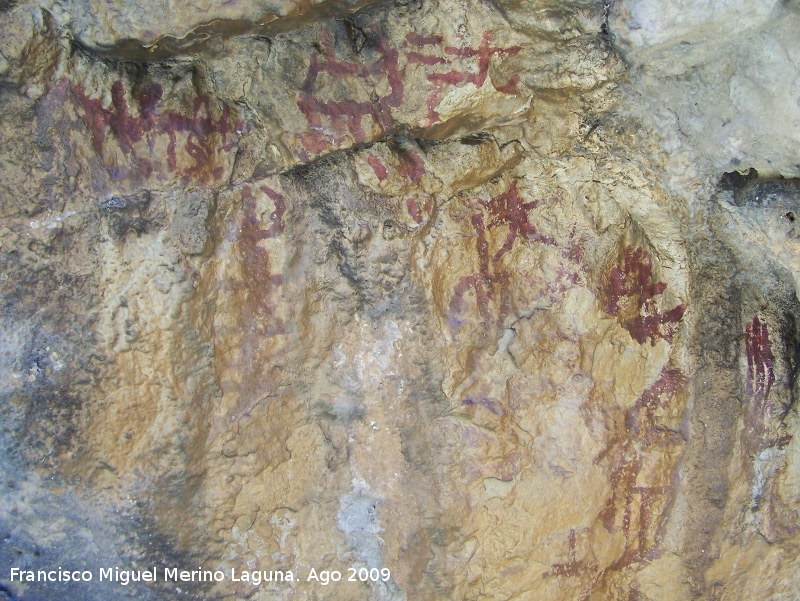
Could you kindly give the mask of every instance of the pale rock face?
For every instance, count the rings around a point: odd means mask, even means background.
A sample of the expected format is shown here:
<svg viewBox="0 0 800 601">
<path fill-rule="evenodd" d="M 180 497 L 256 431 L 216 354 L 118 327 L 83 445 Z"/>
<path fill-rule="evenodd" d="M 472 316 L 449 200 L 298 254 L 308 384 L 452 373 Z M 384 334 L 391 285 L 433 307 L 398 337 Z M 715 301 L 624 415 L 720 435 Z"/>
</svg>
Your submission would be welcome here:
<svg viewBox="0 0 800 601">
<path fill-rule="evenodd" d="M 798 177 L 800 172 L 796 158 L 800 149 L 800 75 L 798 70 L 800 11 L 797 2 L 751 1 L 715 2 L 650 2 L 633 0 L 614 3 L 611 12 L 610 27 L 616 41 L 635 68 L 632 79 L 634 93 L 642 96 L 636 101 L 635 114 L 653 125 L 662 137 L 665 149 L 686 159 L 674 159 L 668 171 L 676 191 L 703 185 L 703 180 L 720 173 L 755 168 L 764 174 Z"/>
<path fill-rule="evenodd" d="M 300 3 L 174 2 L 162 10 L 130 2 L 0 2 L 0 450 L 0 471 L 11 492 L 0 496 L 0 593 L 18 599 L 109 599 L 126 593 L 141 599 L 479 599 L 616 600 L 796 598 L 800 535 L 800 448 L 797 435 L 800 251 L 796 246 L 800 196 L 796 175 L 798 127 L 797 3 L 499 2 Z M 9 568 L 51 565 L 160 570 L 156 583 L 26 583 L 7 579 Z M 164 582 L 163 567 L 222 570 L 220 582 Z M 292 571 L 293 582 L 248 582 L 243 571 Z M 325 585 L 308 575 L 339 570 L 343 581 Z M 379 577 L 348 581 L 350 567 Z"/>
<path fill-rule="evenodd" d="M 678 0 L 666 3 L 649 0 L 631 0 L 615 3 L 613 7 L 613 30 L 623 47 L 635 49 L 682 44 L 692 44 L 714 40 L 719 43 L 750 29 L 756 28 L 765 24 L 782 3 L 775 0 L 727 0 L 711 3 L 688 0 Z"/>
</svg>

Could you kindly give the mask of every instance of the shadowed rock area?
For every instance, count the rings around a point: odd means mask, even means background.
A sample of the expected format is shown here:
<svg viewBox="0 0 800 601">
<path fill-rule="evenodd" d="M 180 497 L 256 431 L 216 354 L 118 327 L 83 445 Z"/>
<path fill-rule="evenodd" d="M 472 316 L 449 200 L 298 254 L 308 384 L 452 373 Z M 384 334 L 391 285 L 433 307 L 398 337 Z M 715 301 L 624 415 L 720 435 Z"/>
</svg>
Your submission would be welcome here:
<svg viewBox="0 0 800 601">
<path fill-rule="evenodd" d="M 0 3 L 0 563 L 0 598 L 20 601 L 113 599 L 480 600 L 615 601 L 796 599 L 800 578 L 800 454 L 797 371 L 800 364 L 800 126 L 799 3 L 735 0 L 722 2 L 439 0 L 288 2 L 23 0 Z"/>
</svg>

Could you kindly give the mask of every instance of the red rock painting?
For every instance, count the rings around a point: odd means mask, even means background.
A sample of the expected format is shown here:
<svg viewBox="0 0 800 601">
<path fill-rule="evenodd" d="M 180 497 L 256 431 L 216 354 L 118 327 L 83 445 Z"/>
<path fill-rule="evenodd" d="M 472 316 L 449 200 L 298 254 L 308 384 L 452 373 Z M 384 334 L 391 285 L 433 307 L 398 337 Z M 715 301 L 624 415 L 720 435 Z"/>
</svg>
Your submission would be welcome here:
<svg viewBox="0 0 800 601">
<path fill-rule="evenodd" d="M 670 472 L 676 454 L 680 452 L 685 441 L 683 433 L 664 424 L 662 416 L 677 404 L 683 403 L 680 398 L 685 392 L 686 378 L 680 371 L 665 368 L 656 382 L 644 392 L 634 405 L 625 411 L 623 419 L 618 422 L 618 430 L 605 450 L 595 459 L 595 463 L 607 466 L 612 493 L 599 517 L 609 532 L 621 530 L 626 541 L 624 553 L 609 569 L 614 571 L 635 563 L 647 562 L 652 559 L 663 536 L 663 530 L 674 495 L 672 482 L 647 482 L 646 474 Z"/>
<path fill-rule="evenodd" d="M 472 84 L 480 88 L 487 81 L 492 58 L 502 58 L 516 54 L 522 49 L 517 46 L 503 48 L 492 46 L 492 32 L 483 32 L 478 48 L 442 46 L 442 36 L 423 36 L 413 32 L 407 34 L 401 51 L 391 46 L 384 36 L 375 34 L 376 44 L 360 48 L 357 60 L 348 60 L 337 50 L 333 32 L 319 31 L 317 43 L 318 51 L 311 54 L 309 67 L 299 93 L 297 105 L 308 123 L 309 129 L 298 136 L 303 149 L 299 154 L 304 160 L 333 146 L 340 147 L 346 142 L 365 143 L 393 128 L 393 111 L 402 105 L 406 86 L 409 82 L 406 73 L 406 65 L 421 65 L 433 71 L 424 76 L 433 88 L 427 100 L 428 124 L 441 120 L 436 109 L 448 88 Z M 323 97 L 320 92 L 323 86 L 321 75 L 338 80 L 344 79 L 353 81 L 351 88 L 356 89 L 360 86 L 370 91 L 370 98 L 354 99 L 348 95 L 337 98 Z M 495 85 L 496 89 L 507 94 L 516 94 L 520 75 L 513 75 L 508 81 Z"/>
<path fill-rule="evenodd" d="M 446 71 L 436 71 L 425 76 L 433 85 L 433 90 L 427 100 L 429 125 L 441 120 L 436 110 L 448 87 L 459 87 L 470 83 L 479 88 L 483 86 L 487 78 L 492 57 L 504 58 L 518 53 L 522 47 L 516 46 L 503 48 L 491 46 L 493 34 L 487 30 L 483 34 L 478 48 L 459 48 L 448 46 L 443 49 L 444 56 L 440 56 L 436 53 L 444 39 L 440 36 L 425 37 L 414 33 L 407 34 L 404 46 L 413 49 L 405 52 L 409 64 L 419 64 L 428 67 L 447 66 L 456 67 Z M 506 82 L 495 86 L 497 90 L 507 94 L 518 94 L 519 75 L 515 75 Z M 469 68 L 475 59 L 477 63 L 474 70 Z"/>
<path fill-rule="evenodd" d="M 244 215 L 242 219 L 239 236 L 239 243 L 242 260 L 242 274 L 248 297 L 247 307 L 251 318 L 262 324 L 264 333 L 269 336 L 283 333 L 285 328 L 281 320 L 276 317 L 275 297 L 283 281 L 281 273 L 272 273 L 271 259 L 267 250 L 258 242 L 278 237 L 283 230 L 282 218 L 286 209 L 285 197 L 268 187 L 262 186 L 258 189 L 273 201 L 275 208 L 269 216 L 269 225 L 265 227 L 257 212 L 257 200 L 249 186 L 242 189 L 242 200 L 244 207 Z"/>
<path fill-rule="evenodd" d="M 222 179 L 225 169 L 219 156 L 235 147 L 235 140 L 244 127 L 242 122 L 233 123 L 230 107 L 225 106 L 219 116 L 215 118 L 208 95 L 195 98 L 191 116 L 174 111 L 158 112 L 157 107 L 164 93 L 160 84 L 144 85 L 135 95 L 139 115 L 133 114 L 128 104 L 126 88 L 120 79 L 111 85 L 111 108 L 104 108 L 100 100 L 89 98 L 79 86 L 73 86 L 73 92 L 84 112 L 83 117 L 92 134 L 94 149 L 101 158 L 105 158 L 109 131 L 124 155 L 131 157 L 132 175 L 148 177 L 165 158 L 168 171 L 205 184 Z M 159 136 L 168 136 L 166 157 L 156 156 L 155 143 Z M 178 154 L 181 150 L 190 165 L 179 167 Z M 113 174 L 117 179 L 127 175 L 112 168 Z M 147 153 L 136 146 L 143 141 L 147 142 Z"/>
<path fill-rule="evenodd" d="M 659 299 L 667 288 L 667 283 L 655 281 L 653 274 L 652 257 L 645 249 L 632 246 L 627 246 L 620 255 L 618 264 L 611 268 L 604 291 L 606 312 L 619 318 L 623 326 L 639 344 L 644 344 L 649 340 L 653 346 L 659 338 L 671 343 L 686 310 L 685 304 L 679 304 L 667 311 L 663 311 Z"/>
<path fill-rule="evenodd" d="M 745 349 L 747 364 L 747 376 L 746 387 L 747 393 L 759 401 L 766 401 L 775 380 L 774 371 L 774 360 L 767 325 L 759 320 L 759 316 L 754 316 L 752 322 L 745 325 Z"/>
<path fill-rule="evenodd" d="M 382 40 L 375 48 L 363 53 L 371 55 L 371 59 L 361 63 L 338 59 L 332 34 L 326 31 L 321 31 L 318 39 L 319 51 L 311 55 L 309 68 L 300 90 L 300 96 L 297 105 L 309 124 L 309 130 L 302 138 L 302 143 L 307 152 L 319 153 L 331 144 L 338 146 L 348 133 L 354 142 L 361 143 L 367 141 L 364 120 L 368 118 L 381 132 L 391 127 L 391 109 L 401 105 L 403 98 L 403 80 L 398 64 L 398 52 Z M 336 78 L 354 78 L 360 80 L 369 88 L 374 88 L 380 81 L 385 81 L 391 91 L 383 97 L 373 93 L 371 100 L 358 101 L 350 99 L 333 100 L 320 98 L 317 82 L 321 73 Z"/>
<path fill-rule="evenodd" d="M 487 201 L 478 201 L 489 219 L 487 224 L 483 212 L 472 214 L 471 223 L 476 236 L 476 248 L 479 259 L 479 272 L 461 278 L 456 286 L 450 303 L 449 318 L 451 328 L 459 329 L 462 324 L 461 317 L 466 294 L 470 291 L 474 293 L 479 313 L 485 323 L 496 323 L 499 328 L 511 312 L 512 294 L 510 286 L 512 271 L 503 265 L 503 257 L 511 250 L 520 236 L 529 242 L 553 244 L 553 240 L 540 234 L 529 221 L 529 211 L 538 206 L 538 201 L 522 202 L 516 181 L 514 179 L 508 189 L 503 193 Z M 488 230 L 499 227 L 507 228 L 505 240 L 498 250 L 492 253 L 487 235 Z"/>
<path fill-rule="evenodd" d="M 776 415 L 784 413 L 786 409 L 779 401 L 769 398 L 776 379 L 775 374 L 775 361 L 767 323 L 756 315 L 745 327 L 744 335 L 745 353 L 747 366 L 746 381 L 746 393 L 749 398 L 744 413 L 744 430 L 742 434 L 743 444 L 747 454 L 751 457 L 770 447 L 784 448 L 792 439 L 792 435 L 770 427 L 770 423 Z"/>
<path fill-rule="evenodd" d="M 578 529 L 571 528 L 568 535 L 568 560 L 552 564 L 550 568 L 543 576 L 575 577 L 582 578 L 587 574 L 593 576 L 597 571 L 597 567 L 595 563 L 585 556 L 579 558 L 578 553 Z"/>
</svg>

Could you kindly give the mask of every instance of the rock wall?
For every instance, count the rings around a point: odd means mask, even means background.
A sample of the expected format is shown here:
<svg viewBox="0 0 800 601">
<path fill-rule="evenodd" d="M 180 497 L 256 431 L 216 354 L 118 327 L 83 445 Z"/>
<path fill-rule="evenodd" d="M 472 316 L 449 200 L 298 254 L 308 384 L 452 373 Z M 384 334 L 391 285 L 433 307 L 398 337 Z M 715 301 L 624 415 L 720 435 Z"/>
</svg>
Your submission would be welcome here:
<svg viewBox="0 0 800 601">
<path fill-rule="evenodd" d="M 407 599 L 685 600 L 796 599 L 800 571 L 800 449 L 796 395 L 800 342 L 800 251 L 798 247 L 800 111 L 797 2 L 654 3 L 648 0 L 535 2 L 460 0 L 283 4 L 276 2 L 40 0 L 0 3 L 0 450 L 0 527 L 0 597 L 12 599 Z M 26 582 L 12 570 L 87 569 L 93 582 Z M 155 582 L 101 581 L 101 569 L 155 570 Z M 291 574 L 292 582 L 243 582 L 242 572 Z M 344 577 L 326 584 L 309 575 L 335 569 Z M 175 569 L 199 571 L 196 580 L 168 576 Z"/>
</svg>

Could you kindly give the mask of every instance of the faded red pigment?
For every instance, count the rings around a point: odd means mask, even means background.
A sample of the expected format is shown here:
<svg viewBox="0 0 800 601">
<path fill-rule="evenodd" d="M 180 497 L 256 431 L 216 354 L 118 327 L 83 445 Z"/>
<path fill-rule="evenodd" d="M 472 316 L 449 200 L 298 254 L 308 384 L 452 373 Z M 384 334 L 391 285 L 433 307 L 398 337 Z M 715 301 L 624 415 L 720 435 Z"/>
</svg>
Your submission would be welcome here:
<svg viewBox="0 0 800 601">
<path fill-rule="evenodd" d="M 74 86 L 72 91 L 84 110 L 84 119 L 92 134 L 94 149 L 100 157 L 104 157 L 107 132 L 110 131 L 123 153 L 132 156 L 140 172 L 152 173 L 155 167 L 149 158 L 137 156 L 135 145 L 144 139 L 148 138 L 151 155 L 156 136 L 167 135 L 169 140 L 167 148 L 167 168 L 173 172 L 178 171 L 177 152 L 177 133 L 187 134 L 183 149 L 192 161 L 192 165 L 180 172 L 184 177 L 196 179 L 203 183 L 221 178 L 225 168 L 216 165 L 216 158 L 220 152 L 231 150 L 236 142 L 228 142 L 229 135 L 235 130 L 242 130 L 243 122 L 231 123 L 230 107 L 225 106 L 219 119 L 213 117 L 210 98 L 206 96 L 195 97 L 191 116 L 172 111 L 158 113 L 156 109 L 163 96 L 163 88 L 158 84 L 143 85 L 135 97 L 138 108 L 138 117 L 132 114 L 128 105 L 126 89 L 122 81 L 115 81 L 111 88 L 112 106 L 104 109 L 99 99 L 90 99 L 80 87 Z"/>
<path fill-rule="evenodd" d="M 744 429 L 742 433 L 743 446 L 749 456 L 755 456 L 765 449 L 775 447 L 782 449 L 793 439 L 792 435 L 781 431 L 780 424 L 776 422 L 774 432 L 770 427 L 770 421 L 774 414 L 784 413 L 786 409 L 778 402 L 770 401 L 770 393 L 775 382 L 775 362 L 767 324 L 756 315 L 745 327 L 744 336 L 746 361 L 747 363 L 746 390 L 749 399 L 744 412 Z"/>
<path fill-rule="evenodd" d="M 663 294 L 667 287 L 667 283 L 654 281 L 652 270 L 652 259 L 650 254 L 642 248 L 627 246 L 622 252 L 620 264 L 611 268 L 604 292 L 606 300 L 605 311 L 611 315 L 622 317 L 622 325 L 639 344 L 644 344 L 649 338 L 652 346 L 660 338 L 671 343 L 686 309 L 685 305 L 679 304 L 665 313 L 660 312 L 657 297 Z"/>
<path fill-rule="evenodd" d="M 383 164 L 379 157 L 375 155 L 370 155 L 367 160 L 372 169 L 379 181 L 385 181 L 388 176 L 388 172 L 386 168 Z"/>
<path fill-rule="evenodd" d="M 257 200 L 250 187 L 246 186 L 242 190 L 242 198 L 244 213 L 240 228 L 239 241 L 242 262 L 243 280 L 246 284 L 248 299 L 246 305 L 247 311 L 251 316 L 260 315 L 274 316 L 275 306 L 270 302 L 283 282 L 281 273 L 271 273 L 270 258 L 266 249 L 259 245 L 260 241 L 278 237 L 284 227 L 282 219 L 286 209 L 285 197 L 264 185 L 259 190 L 273 200 L 276 209 L 269 215 L 270 226 L 263 230 L 261 218 L 256 214 Z M 269 336 L 283 333 L 285 329 L 281 320 L 269 320 L 264 333 Z"/>
<path fill-rule="evenodd" d="M 470 60 L 477 58 L 477 72 L 473 71 L 452 69 L 445 72 L 428 74 L 426 79 L 433 84 L 433 90 L 427 101 L 428 118 L 431 123 L 439 121 L 440 117 L 436 110 L 448 86 L 461 86 L 471 83 L 479 88 L 483 86 L 487 78 L 491 59 L 494 55 L 503 58 L 519 53 L 522 47 L 516 46 L 504 48 L 491 46 L 492 33 L 488 31 L 483 33 L 481 42 L 477 49 L 468 48 L 444 47 L 444 54 L 454 59 L 413 51 L 406 53 L 408 63 L 429 66 L 453 64 L 453 59 Z M 424 37 L 410 32 L 406 37 L 405 46 L 415 48 L 419 50 L 429 47 L 436 49 L 440 47 L 443 40 L 440 36 Z M 518 75 L 514 75 L 507 83 L 494 87 L 499 91 L 506 94 L 519 94 L 517 87 L 520 80 Z"/>
<path fill-rule="evenodd" d="M 418 154 L 412 150 L 406 149 L 399 150 L 400 161 L 398 171 L 401 176 L 414 182 L 419 182 L 426 172 L 423 158 Z"/>
<path fill-rule="evenodd" d="M 560 576 L 569 578 L 573 578 L 577 577 L 584 578 L 586 574 L 594 575 L 597 571 L 597 565 L 585 557 L 578 559 L 578 532 L 576 528 L 570 528 L 567 537 L 567 543 L 569 550 L 569 556 L 566 562 L 558 563 L 554 563 L 544 574 L 544 576 Z"/>
<path fill-rule="evenodd" d="M 498 250 L 493 259 L 496 263 L 507 252 L 511 250 L 518 235 L 522 234 L 527 240 L 549 244 L 555 243 L 552 238 L 541 235 L 529 221 L 528 216 L 529 211 L 538 206 L 538 201 L 534 200 L 526 203 L 522 201 L 517 186 L 517 180 L 513 180 L 511 185 L 507 191 L 488 202 L 481 203 L 487 210 L 492 219 L 487 227 L 491 228 L 501 225 L 508 225 L 508 234 L 502 247 Z"/>
<path fill-rule="evenodd" d="M 609 533 L 620 527 L 626 540 L 624 553 L 616 562 L 607 568 L 608 573 L 614 572 L 634 563 L 645 563 L 653 559 L 663 538 L 668 514 L 674 499 L 674 488 L 670 486 L 645 486 L 639 483 L 639 477 L 646 464 L 652 468 L 652 462 L 670 462 L 670 456 L 678 452 L 685 442 L 685 434 L 660 423 L 660 418 L 686 389 L 687 381 L 681 370 L 664 368 L 658 380 L 642 394 L 633 406 L 624 411 L 624 421 L 617 421 L 618 434 L 613 435 L 606 449 L 594 459 L 596 465 L 607 461 L 610 471 L 611 495 L 599 517 Z"/>
<path fill-rule="evenodd" d="M 656 382 L 644 392 L 634 405 L 624 411 L 624 419 L 613 420 L 618 431 L 611 437 L 607 448 L 594 459 L 595 464 L 608 463 L 610 471 L 611 495 L 599 516 L 606 529 L 610 532 L 621 530 L 624 536 L 625 544 L 621 557 L 601 570 L 589 550 L 581 552 L 579 548 L 579 537 L 582 532 L 588 534 L 588 529 L 570 529 L 567 539 L 568 555 L 565 561 L 554 563 L 543 575 L 547 577 L 579 577 L 584 585 L 574 598 L 579 601 L 587 601 L 597 589 L 606 587 L 609 579 L 627 566 L 646 564 L 658 556 L 660 545 L 664 537 L 669 511 L 674 501 L 674 486 L 647 486 L 640 483 L 639 478 L 645 466 L 652 467 L 652 461 L 669 462 L 672 454 L 679 452 L 685 440 L 682 434 L 659 423 L 659 417 L 678 397 L 686 392 L 686 377 L 678 370 L 665 368 Z"/>
<path fill-rule="evenodd" d="M 407 209 L 410 216 L 417 224 L 421 224 L 424 220 L 426 215 L 430 214 L 432 207 L 432 201 L 427 198 L 421 207 L 415 198 L 408 198 L 406 202 Z"/>
<path fill-rule="evenodd" d="M 404 88 L 398 64 L 398 52 L 381 40 L 374 49 L 377 59 L 368 64 L 359 64 L 337 59 L 334 43 L 330 32 L 321 31 L 318 40 L 320 52 L 312 54 L 308 71 L 301 89 L 297 105 L 308 121 L 311 131 L 301 139 L 306 151 L 317 153 L 329 148 L 331 143 L 349 133 L 355 142 L 364 143 L 367 138 L 363 128 L 363 119 L 368 116 L 382 132 L 391 127 L 390 110 L 402 105 Z M 354 77 L 367 81 L 376 82 L 385 76 L 392 92 L 376 100 L 359 102 L 351 100 L 334 101 L 318 99 L 315 95 L 316 82 L 321 73 L 327 73 L 335 78 Z M 333 141 L 323 134 L 323 117 L 327 117 L 328 125 L 333 135 Z"/>
<path fill-rule="evenodd" d="M 529 211 L 539 205 L 537 201 L 523 202 L 517 186 L 517 180 L 513 180 L 508 190 L 488 201 L 479 201 L 480 206 L 485 208 L 491 220 L 486 225 L 482 212 L 472 215 L 471 224 L 476 234 L 476 244 L 479 261 L 479 273 L 463 277 L 456 286 L 450 303 L 449 318 L 451 328 L 458 329 L 462 323 L 456 316 L 460 314 L 463 308 L 464 297 L 469 290 L 474 291 L 478 308 L 482 319 L 486 324 L 492 321 L 489 306 L 496 295 L 498 308 L 496 322 L 499 328 L 510 313 L 512 297 L 510 286 L 511 271 L 502 268 L 500 262 L 503 256 L 513 248 L 518 236 L 522 234 L 529 241 L 549 244 L 553 244 L 553 240 L 540 234 L 528 220 Z M 486 235 L 487 230 L 499 226 L 508 226 L 508 231 L 504 244 L 492 257 Z"/>
<path fill-rule="evenodd" d="M 496 399 L 482 398 L 477 399 L 467 398 L 461 401 L 462 406 L 469 406 L 467 407 L 478 406 L 483 407 L 496 416 L 500 416 L 504 413 L 502 405 Z"/>
<path fill-rule="evenodd" d="M 766 401 L 775 380 L 774 371 L 774 357 L 772 353 L 767 325 L 759 320 L 759 316 L 754 316 L 752 322 L 745 325 L 745 349 L 747 364 L 747 380 L 746 385 L 747 393 L 760 401 Z"/>
<path fill-rule="evenodd" d="M 392 111 L 403 103 L 405 67 L 400 69 L 400 52 L 389 46 L 385 39 L 373 32 L 375 39 L 381 40 L 372 48 L 361 52 L 360 57 L 365 61 L 360 63 L 339 59 L 331 31 L 320 31 L 318 38 L 318 52 L 311 55 L 309 67 L 302 85 L 297 105 L 309 124 L 309 131 L 300 136 L 304 159 L 339 146 L 348 134 L 356 144 L 369 141 L 364 120 L 368 118 L 379 136 L 390 129 L 393 123 Z M 427 99 L 428 119 L 431 124 L 441 119 L 436 110 L 448 86 L 462 86 L 468 83 L 481 87 L 487 80 L 492 57 L 505 57 L 516 54 L 522 49 L 518 46 L 503 48 L 491 46 L 492 32 L 485 32 L 477 49 L 468 48 L 444 47 L 442 56 L 432 53 L 439 50 L 443 41 L 442 36 L 424 36 L 411 32 L 406 35 L 403 54 L 406 64 L 419 64 L 427 67 L 450 66 L 459 61 L 477 62 L 477 70 L 457 69 L 425 75 L 434 88 Z M 346 78 L 361 80 L 373 93 L 372 100 L 324 100 L 317 97 L 317 82 L 321 74 L 327 74 L 335 79 Z M 503 93 L 518 94 L 519 75 L 514 75 L 505 84 L 494 86 Z M 375 92 L 381 80 L 387 81 L 390 92 L 384 96 L 378 96 Z"/>
</svg>

